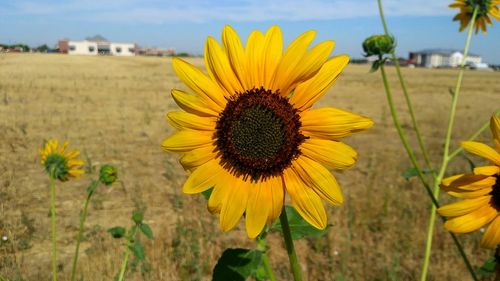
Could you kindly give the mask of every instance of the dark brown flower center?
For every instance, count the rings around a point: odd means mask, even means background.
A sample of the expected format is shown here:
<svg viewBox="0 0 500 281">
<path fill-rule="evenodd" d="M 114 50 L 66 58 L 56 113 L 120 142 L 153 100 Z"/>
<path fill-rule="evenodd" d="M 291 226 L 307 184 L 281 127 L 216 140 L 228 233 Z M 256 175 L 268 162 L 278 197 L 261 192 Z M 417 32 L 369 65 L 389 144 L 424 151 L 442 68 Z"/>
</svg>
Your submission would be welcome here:
<svg viewBox="0 0 500 281">
<path fill-rule="evenodd" d="M 238 175 L 243 175 L 246 180 L 249 176 L 254 180 L 280 174 L 286 168 L 290 165 L 292 160 L 300 154 L 299 145 L 307 138 L 300 133 L 301 122 L 297 110 L 291 106 L 287 99 L 274 92 L 260 88 L 254 88 L 236 96 L 229 100 L 225 108 L 221 113 L 217 122 L 215 135 L 217 148 L 221 153 L 222 163 L 225 168 Z"/>
<path fill-rule="evenodd" d="M 492 197 L 490 203 L 491 201 L 492 206 L 498 211 L 500 211 L 500 177 L 499 175 L 495 175 L 496 181 L 491 192 L 489 193 Z"/>
</svg>

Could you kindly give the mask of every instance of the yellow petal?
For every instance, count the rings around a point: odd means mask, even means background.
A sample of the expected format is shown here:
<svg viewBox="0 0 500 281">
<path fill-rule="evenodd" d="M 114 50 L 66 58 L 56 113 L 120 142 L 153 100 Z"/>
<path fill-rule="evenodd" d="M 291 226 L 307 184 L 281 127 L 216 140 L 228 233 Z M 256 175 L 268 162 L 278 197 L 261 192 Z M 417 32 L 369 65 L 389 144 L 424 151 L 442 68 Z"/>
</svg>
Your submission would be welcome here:
<svg viewBox="0 0 500 281">
<path fill-rule="evenodd" d="M 308 109 L 327 92 L 328 89 L 333 85 L 340 74 L 349 61 L 349 57 L 345 55 L 337 56 L 327 61 L 315 76 L 305 82 L 298 85 L 290 99 L 290 103 L 296 106 L 293 106 L 302 110 Z"/>
<path fill-rule="evenodd" d="M 334 41 L 326 41 L 321 43 L 320 43 L 314 47 L 300 59 L 294 67 L 284 74 L 278 72 L 277 75 L 287 75 L 286 77 L 276 76 L 277 80 L 274 81 L 276 86 L 274 87 L 277 91 L 279 89 L 280 93 L 285 96 L 288 96 L 297 85 L 309 79 L 317 74 L 317 73 L 326 62 L 334 46 Z M 285 60 L 286 53 L 285 54 L 284 58 Z M 296 60 L 300 57 L 296 58 Z"/>
<path fill-rule="evenodd" d="M 500 167 L 496 166 L 481 166 L 483 167 L 478 167 L 474 168 L 474 174 L 479 175 L 483 175 L 490 176 L 495 175 L 500 173 Z"/>
<path fill-rule="evenodd" d="M 84 161 L 80 160 L 72 159 L 67 161 L 67 166 L 70 168 L 81 166 L 85 165 L 84 164 Z"/>
<path fill-rule="evenodd" d="M 495 249 L 500 242 L 500 217 L 497 216 L 488 227 L 482 238 L 481 242 L 481 246 L 485 248 Z"/>
<path fill-rule="evenodd" d="M 213 80 L 217 81 L 220 86 L 225 89 L 224 94 L 227 98 L 238 93 L 244 92 L 242 85 L 231 67 L 230 63 L 228 58 L 220 46 L 214 38 L 208 36 L 205 46 L 205 64 L 208 71 Z"/>
<path fill-rule="evenodd" d="M 310 138 L 305 140 L 305 142 L 301 144 L 300 149 L 303 154 L 308 157 L 318 162 L 331 168 L 338 169 L 346 169 L 351 167 L 356 163 L 357 154 L 355 150 L 349 146 L 341 142 L 335 141 L 326 140 L 314 138 Z"/>
<path fill-rule="evenodd" d="M 185 153 L 179 160 L 184 169 L 190 171 L 198 167 L 199 166 L 204 164 L 210 160 L 214 159 L 217 156 L 215 147 L 211 144 L 197 148 Z"/>
<path fill-rule="evenodd" d="M 283 91 L 291 84 L 296 82 L 294 81 L 289 81 L 293 74 L 296 77 L 297 73 L 296 69 L 301 62 L 307 51 L 308 47 L 314 38 L 316 31 L 311 30 L 302 34 L 291 43 L 286 50 L 281 60 L 278 65 L 274 74 L 270 89 L 274 91 L 281 90 L 281 94 L 288 95 Z"/>
<path fill-rule="evenodd" d="M 173 68 L 176 73 L 183 82 L 191 89 L 208 105 L 215 109 L 219 109 L 220 110 L 225 107 L 227 102 L 219 86 L 206 75 L 198 68 L 183 60 L 175 57 L 172 61 Z"/>
<path fill-rule="evenodd" d="M 172 89 L 171 94 L 174 100 L 178 105 L 182 109 L 187 112 L 201 116 L 212 116 L 217 117 L 220 111 L 215 108 L 212 108 L 206 105 L 205 102 L 198 97 L 193 95 L 188 94 L 182 91 L 176 89 Z"/>
<path fill-rule="evenodd" d="M 62 154 L 64 154 L 65 149 L 66 149 L 69 144 L 68 140 L 67 142 L 66 140 L 61 146 L 59 149 L 59 152 Z"/>
<path fill-rule="evenodd" d="M 490 161 L 498 166 L 500 166 L 500 154 L 492 148 L 485 144 L 479 142 L 469 141 L 465 141 L 461 143 L 461 145 L 465 150 L 471 153 L 486 159 Z"/>
<path fill-rule="evenodd" d="M 314 137 L 324 139 L 331 139 L 335 140 L 361 131 L 369 128 L 373 126 L 373 121 L 369 118 L 346 111 L 331 107 L 318 108 L 320 109 L 307 110 L 301 113 L 302 131 L 305 136 Z"/>
<path fill-rule="evenodd" d="M 291 199 L 293 206 L 306 221 L 313 226 L 319 229 L 324 229 L 327 224 L 327 219 L 325 210 L 320 198 L 313 190 L 306 186 L 297 174 L 291 169 L 286 169 L 283 175 L 286 189 Z"/>
<path fill-rule="evenodd" d="M 222 207 L 220 217 L 220 226 L 223 231 L 229 231 L 236 225 L 243 214 L 246 208 L 248 199 L 249 192 L 252 187 L 252 183 L 249 181 L 244 181 L 239 178 L 233 181 L 233 186 L 229 190 L 226 200 Z"/>
<path fill-rule="evenodd" d="M 184 112 L 179 111 L 177 112 L 169 112 L 167 115 L 169 123 L 174 127 L 179 130 L 186 129 L 213 131 L 214 132 L 217 118 L 213 117 L 202 117 L 195 114 Z"/>
<path fill-rule="evenodd" d="M 253 239 L 261 232 L 265 225 L 271 210 L 272 200 L 272 194 L 268 183 L 260 181 L 250 187 L 249 196 L 246 209 L 246 230 L 249 238 Z"/>
<path fill-rule="evenodd" d="M 265 35 L 263 47 L 262 52 L 263 64 L 263 68 L 259 70 L 262 72 L 262 80 L 258 81 L 263 83 L 263 86 L 267 89 L 271 88 L 271 84 L 275 73 L 278 66 L 282 58 L 283 52 L 283 45 L 282 32 L 278 26 L 271 26 L 268 30 Z"/>
<path fill-rule="evenodd" d="M 446 186 L 458 188 L 464 190 L 476 190 L 484 188 L 493 186 L 495 183 L 495 178 L 483 175 L 465 174 L 457 175 L 453 176 L 443 179 L 441 185 Z"/>
<path fill-rule="evenodd" d="M 450 217 L 461 216 L 470 213 L 483 206 L 488 204 L 491 199 L 491 196 L 482 196 L 477 198 L 471 199 L 466 199 L 462 200 L 439 207 L 437 210 L 440 215 Z"/>
<path fill-rule="evenodd" d="M 176 133 L 163 141 L 161 145 L 166 150 L 174 152 L 187 152 L 192 150 L 198 148 L 211 144 L 213 141 L 212 137 L 214 132 L 199 131 L 189 130 L 183 130 Z"/>
<path fill-rule="evenodd" d="M 471 198 L 475 198 L 481 196 L 488 195 L 493 189 L 492 187 L 488 187 L 476 190 L 471 191 L 463 190 L 458 188 L 452 187 L 443 187 L 443 191 L 447 192 L 450 195 L 459 198 L 466 198 L 470 199 Z"/>
<path fill-rule="evenodd" d="M 476 230 L 480 228 L 486 224 L 490 222 L 497 216 L 497 212 L 494 208 L 489 205 L 486 205 L 468 214 L 450 219 L 444 223 L 444 227 L 448 230 L 455 233 L 468 233 Z"/>
<path fill-rule="evenodd" d="M 268 179 L 265 183 L 271 194 L 271 207 L 267 221 L 267 223 L 271 223 L 278 218 L 282 211 L 284 206 L 284 190 L 283 181 L 280 175 L 276 177 L 272 177 Z"/>
<path fill-rule="evenodd" d="M 183 186 L 183 192 L 187 194 L 195 194 L 200 193 L 214 186 L 218 183 L 220 175 L 223 174 L 223 168 L 219 165 L 219 161 L 214 159 L 201 166 L 194 170 L 192 174 L 187 179 Z"/>
<path fill-rule="evenodd" d="M 82 170 L 72 169 L 68 171 L 68 174 L 73 177 L 77 178 L 84 174 L 84 171 Z"/>
<path fill-rule="evenodd" d="M 65 156 L 66 159 L 71 159 L 75 158 L 80 155 L 80 152 L 76 150 L 74 150 L 72 151 L 67 153 Z"/>
<path fill-rule="evenodd" d="M 226 171 L 224 170 L 220 176 L 217 183 L 214 187 L 207 204 L 208 210 L 213 214 L 220 213 L 222 208 L 223 204 L 228 203 L 233 203 L 226 200 L 228 195 L 231 188 L 234 188 L 234 177 Z"/>
<path fill-rule="evenodd" d="M 335 178 L 324 166 L 313 160 L 301 155 L 294 161 L 292 163 L 293 170 L 299 175 L 302 181 L 322 198 L 331 204 L 337 206 L 342 204 L 344 200 L 341 189 Z"/>
<path fill-rule="evenodd" d="M 264 56 L 263 51 L 265 39 L 264 35 L 260 31 L 256 30 L 252 31 L 247 40 L 245 52 L 247 58 L 248 76 L 248 83 L 249 88 L 258 88 L 264 86 L 264 77 L 265 73 L 264 68 Z"/>
<path fill-rule="evenodd" d="M 228 24 L 223 28 L 222 37 L 222 41 L 226 54 L 229 59 L 230 64 L 234 72 L 245 89 L 248 89 L 250 83 L 247 78 L 247 74 L 248 72 L 247 68 L 245 52 L 243 48 L 242 44 L 238 35 Z"/>
<path fill-rule="evenodd" d="M 490 127 L 496 147 L 497 150 L 500 150 L 500 116 L 492 116 L 490 120 Z"/>
</svg>

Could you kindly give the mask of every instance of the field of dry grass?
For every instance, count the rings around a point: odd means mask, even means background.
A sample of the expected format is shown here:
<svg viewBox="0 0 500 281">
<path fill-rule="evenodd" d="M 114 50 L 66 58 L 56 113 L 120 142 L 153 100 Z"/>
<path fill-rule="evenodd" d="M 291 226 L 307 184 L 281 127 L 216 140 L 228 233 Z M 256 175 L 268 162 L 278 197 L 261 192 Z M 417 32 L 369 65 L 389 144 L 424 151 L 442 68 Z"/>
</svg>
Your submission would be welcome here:
<svg viewBox="0 0 500 281">
<path fill-rule="evenodd" d="M 255 243 L 247 238 L 242 223 L 233 231 L 223 234 L 218 227 L 218 219 L 208 213 L 203 197 L 181 194 L 181 185 L 186 176 L 178 162 L 178 156 L 161 151 L 160 142 L 174 131 L 165 121 L 166 112 L 178 109 L 170 95 L 170 88 L 185 88 L 174 75 L 168 58 L 136 57 L 131 58 L 52 55 L 12 55 L 0 55 L 0 236 L 7 236 L 9 240 L 0 242 L 0 273 L 11 280 L 50 280 L 50 227 L 48 179 L 39 165 L 37 150 L 47 138 L 68 139 L 73 147 L 81 149 L 88 173 L 80 179 L 57 185 L 59 275 L 64 281 L 69 274 L 80 210 L 85 197 L 85 188 L 91 178 L 96 177 L 95 166 L 110 162 L 119 168 L 120 182 L 110 187 L 100 187 L 92 200 L 85 229 L 79 268 L 80 280 L 112 280 L 119 268 L 122 246 L 105 231 L 116 225 L 129 225 L 131 212 L 136 209 L 145 210 L 145 221 L 152 227 L 155 237 L 154 241 L 143 241 L 147 251 L 146 267 L 132 267 L 128 280 L 209 280 L 213 266 L 225 247 L 253 247 Z M 368 66 L 350 65 L 319 105 L 330 105 L 370 116 L 376 125 L 365 133 L 345 139 L 359 152 L 358 163 L 352 170 L 336 174 L 346 196 L 346 203 L 340 208 L 327 207 L 329 223 L 334 224 L 326 236 L 297 241 L 298 254 L 306 280 L 416 280 L 420 273 L 429 205 L 429 201 L 421 185 L 414 179 L 407 181 L 400 175 L 410 165 L 392 123 L 379 74 L 368 74 Z M 440 161 L 441 147 L 450 99 L 448 88 L 454 85 L 457 70 L 404 69 L 424 136 L 434 161 Z M 485 122 L 498 107 L 500 73 L 466 71 L 459 104 L 452 149 Z M 437 222 L 429 280 L 468 280 L 467 272 L 449 236 Z M 280 236 L 274 232 L 268 238 L 271 262 L 280 280 L 290 280 L 287 256 Z M 474 265 L 480 266 L 491 253 L 478 247 L 481 233 L 460 237 Z M 406 109 L 392 68 L 388 68 L 399 110 Z M 467 168 L 467 162 L 458 157 L 448 170 L 451 174 Z M 402 117 L 405 128 L 410 128 L 409 118 Z M 191 59 L 194 64 L 201 65 L 202 59 Z M 489 132 L 479 138 L 490 140 Z"/>
</svg>

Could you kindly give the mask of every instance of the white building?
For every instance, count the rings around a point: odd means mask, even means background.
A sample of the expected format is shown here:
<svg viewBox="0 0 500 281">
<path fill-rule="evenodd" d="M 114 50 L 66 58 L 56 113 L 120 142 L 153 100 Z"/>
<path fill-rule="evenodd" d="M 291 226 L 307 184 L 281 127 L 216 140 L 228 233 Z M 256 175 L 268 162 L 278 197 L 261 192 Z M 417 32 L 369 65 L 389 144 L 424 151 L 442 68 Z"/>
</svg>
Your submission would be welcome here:
<svg viewBox="0 0 500 281">
<path fill-rule="evenodd" d="M 424 50 L 415 52 L 410 52 L 409 57 L 409 62 L 418 66 L 429 67 L 429 68 L 438 67 L 455 67 L 459 66 L 463 58 L 463 53 L 457 50 L 439 49 L 428 49 Z M 482 62 L 481 56 L 474 54 L 468 54 L 465 62 L 470 65 L 479 64 Z"/>
<path fill-rule="evenodd" d="M 132 43 L 119 43 L 111 42 L 101 36 L 98 35 L 82 41 L 72 41 L 65 39 L 59 41 L 58 43 L 59 51 L 62 53 L 66 53 L 72 55 L 103 55 L 126 56 L 135 56 L 137 48 L 136 44 Z"/>
</svg>

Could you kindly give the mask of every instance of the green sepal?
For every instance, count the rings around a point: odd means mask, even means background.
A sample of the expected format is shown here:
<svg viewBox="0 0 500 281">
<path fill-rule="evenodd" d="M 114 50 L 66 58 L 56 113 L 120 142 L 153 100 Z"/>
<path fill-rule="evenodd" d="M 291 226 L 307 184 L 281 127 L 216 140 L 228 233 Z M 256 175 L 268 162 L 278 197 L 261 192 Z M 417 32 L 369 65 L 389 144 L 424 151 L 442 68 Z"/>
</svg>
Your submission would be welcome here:
<svg viewBox="0 0 500 281">
<path fill-rule="evenodd" d="M 291 234 L 293 240 L 297 240 L 308 236 L 317 237 L 323 236 L 327 233 L 328 229 L 332 225 L 328 225 L 325 229 L 321 230 L 314 227 L 304 220 L 300 215 L 293 207 L 286 205 L 285 210 L 288 218 Z M 277 231 L 281 234 L 283 234 L 281 224 L 279 220 L 278 220 L 271 226 L 271 230 Z"/>
<path fill-rule="evenodd" d="M 213 187 L 210 188 L 202 192 L 201 193 L 206 200 L 210 200 L 209 199 L 213 191 Z"/>
</svg>

